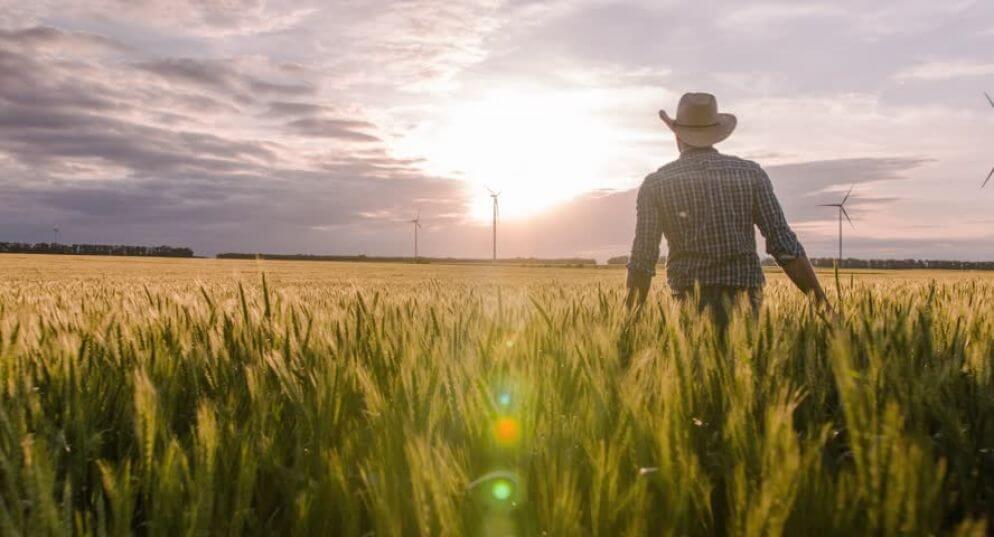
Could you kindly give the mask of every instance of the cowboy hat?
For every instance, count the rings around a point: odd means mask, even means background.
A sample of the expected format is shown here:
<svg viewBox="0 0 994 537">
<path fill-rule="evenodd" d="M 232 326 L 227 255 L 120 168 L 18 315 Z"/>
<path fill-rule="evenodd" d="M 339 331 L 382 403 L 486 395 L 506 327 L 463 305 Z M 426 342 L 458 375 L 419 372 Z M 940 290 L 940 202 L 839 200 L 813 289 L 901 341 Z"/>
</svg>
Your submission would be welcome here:
<svg viewBox="0 0 994 537">
<path fill-rule="evenodd" d="M 707 147 L 722 141 L 728 137 L 736 127 L 737 121 L 734 115 L 726 113 L 718 113 L 717 102 L 714 95 L 706 93 L 686 93 L 681 98 L 678 106 L 676 118 L 671 118 L 663 109 L 659 113 L 660 117 L 682 142 L 688 145 L 696 147 Z"/>
</svg>

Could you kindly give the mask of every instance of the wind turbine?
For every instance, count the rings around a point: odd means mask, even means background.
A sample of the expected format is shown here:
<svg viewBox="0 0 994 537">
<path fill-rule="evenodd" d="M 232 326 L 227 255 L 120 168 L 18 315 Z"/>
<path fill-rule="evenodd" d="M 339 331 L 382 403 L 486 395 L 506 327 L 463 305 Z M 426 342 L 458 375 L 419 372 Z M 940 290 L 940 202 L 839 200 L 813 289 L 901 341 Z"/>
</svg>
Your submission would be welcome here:
<svg viewBox="0 0 994 537">
<path fill-rule="evenodd" d="M 855 184 L 853 184 L 840 203 L 832 204 L 821 204 L 818 206 L 827 207 L 834 207 L 838 208 L 839 230 L 839 246 L 838 265 L 841 265 L 843 252 L 842 247 L 843 216 L 847 220 L 854 229 L 855 227 L 845 208 L 845 204 L 849 198 L 854 188 Z"/>
<path fill-rule="evenodd" d="M 489 194 L 492 199 L 493 209 L 492 232 L 492 263 L 496 265 L 497 259 L 497 224 L 499 200 L 500 192 L 495 192 L 489 188 L 487 188 Z"/>
<path fill-rule="evenodd" d="M 58 244 L 59 242 L 59 231 L 60 231 L 58 226 L 54 226 L 56 227 L 53 227 L 53 234 L 54 240 L 53 244 Z"/>
<path fill-rule="evenodd" d="M 994 175 L 994 168 L 992 168 L 990 172 L 981 187 L 981 189 L 985 188 L 988 183 Z M 994 101 L 988 93 L 984 92 L 986 98 L 990 105 L 994 108 Z"/>
<path fill-rule="evenodd" d="M 418 252 L 418 232 L 421 227 L 420 220 L 420 210 L 419 210 L 415 219 L 409 220 L 408 223 L 414 224 L 414 259 L 416 263 L 419 257 Z"/>
</svg>

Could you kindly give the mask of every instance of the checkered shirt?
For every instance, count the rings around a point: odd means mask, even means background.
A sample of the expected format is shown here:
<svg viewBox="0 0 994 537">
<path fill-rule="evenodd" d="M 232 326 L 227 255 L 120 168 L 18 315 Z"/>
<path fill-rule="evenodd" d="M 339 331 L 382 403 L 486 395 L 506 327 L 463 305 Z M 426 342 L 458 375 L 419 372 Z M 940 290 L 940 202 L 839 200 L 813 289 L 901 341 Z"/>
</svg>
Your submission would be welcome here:
<svg viewBox="0 0 994 537">
<path fill-rule="evenodd" d="M 661 236 L 665 236 L 668 244 L 667 275 L 669 286 L 676 291 L 686 290 L 696 285 L 724 285 L 738 287 L 761 287 L 765 281 L 757 251 L 754 224 L 766 239 L 767 252 L 781 265 L 806 253 L 787 223 L 768 176 L 758 164 L 731 156 L 723 155 L 712 148 L 686 150 L 680 158 L 648 176 L 639 190 L 637 201 L 637 227 L 628 269 L 654 275 L 659 253 Z"/>
</svg>

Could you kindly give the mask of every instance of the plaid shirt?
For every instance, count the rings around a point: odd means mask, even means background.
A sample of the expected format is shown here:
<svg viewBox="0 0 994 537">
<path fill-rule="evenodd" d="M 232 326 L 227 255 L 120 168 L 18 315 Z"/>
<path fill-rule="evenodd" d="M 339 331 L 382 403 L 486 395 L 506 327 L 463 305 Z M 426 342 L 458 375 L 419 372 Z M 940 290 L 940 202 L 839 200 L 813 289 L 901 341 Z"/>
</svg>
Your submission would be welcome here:
<svg viewBox="0 0 994 537">
<path fill-rule="evenodd" d="M 692 288 L 695 284 L 743 287 L 761 287 L 765 281 L 757 252 L 754 224 L 766 239 L 767 251 L 781 264 L 804 255 L 804 249 L 787 223 L 768 176 L 759 165 L 753 162 L 721 154 L 713 148 L 695 148 L 684 152 L 680 158 L 647 177 L 638 193 L 636 232 L 628 269 L 654 275 L 662 234 L 668 242 L 667 275 L 670 287 L 676 291 Z"/>
</svg>

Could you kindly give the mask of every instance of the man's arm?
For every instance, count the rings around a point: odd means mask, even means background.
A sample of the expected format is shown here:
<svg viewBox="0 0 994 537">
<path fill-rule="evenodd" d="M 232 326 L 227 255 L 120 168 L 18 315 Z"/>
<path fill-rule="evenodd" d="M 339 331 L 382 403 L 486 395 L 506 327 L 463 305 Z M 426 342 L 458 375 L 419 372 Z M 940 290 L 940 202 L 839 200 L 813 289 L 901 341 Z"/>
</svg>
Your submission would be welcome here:
<svg viewBox="0 0 994 537">
<path fill-rule="evenodd" d="M 772 183 L 766 173 L 760 169 L 757 187 L 755 193 L 755 206 L 754 221 L 766 240 L 766 251 L 772 256 L 794 284 L 805 294 L 812 295 L 819 304 L 827 305 L 827 298 L 807 257 L 804 249 L 787 222 L 780 204 L 773 191 Z"/>
<path fill-rule="evenodd" d="M 637 219 L 635 236 L 628 265 L 628 271 L 626 304 L 629 310 L 642 305 L 646 299 L 659 257 L 659 249 L 662 233 L 661 222 L 658 211 L 658 207 L 652 195 L 651 187 L 648 177 L 639 190 L 637 201 Z"/>
<path fill-rule="evenodd" d="M 817 278 L 816 274 L 809 260 L 805 254 L 792 260 L 787 261 L 780 265 L 792 282 L 806 295 L 813 296 L 817 303 L 824 305 L 828 305 L 827 297 Z"/>
</svg>

